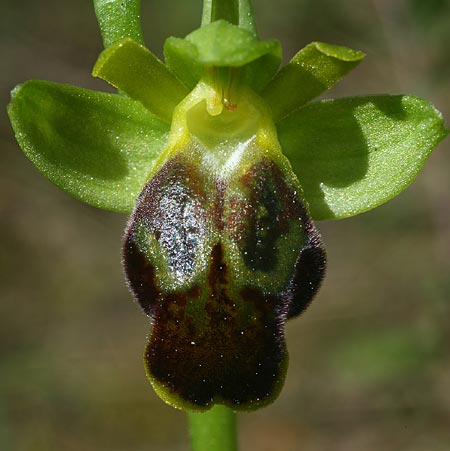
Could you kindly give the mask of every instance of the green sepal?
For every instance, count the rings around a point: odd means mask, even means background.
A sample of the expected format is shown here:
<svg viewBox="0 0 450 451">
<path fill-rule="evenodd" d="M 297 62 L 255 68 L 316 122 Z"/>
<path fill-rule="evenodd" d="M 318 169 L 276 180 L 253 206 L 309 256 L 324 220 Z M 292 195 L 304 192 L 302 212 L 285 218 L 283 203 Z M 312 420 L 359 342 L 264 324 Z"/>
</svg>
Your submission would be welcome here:
<svg viewBox="0 0 450 451">
<path fill-rule="evenodd" d="M 330 88 L 361 62 L 365 55 L 363 52 L 354 50 L 344 47 L 318 42 L 313 42 L 306 46 L 295 55 L 289 63 L 282 68 L 266 87 L 262 95 L 272 111 L 274 121 L 278 123 L 280 119 L 319 95 L 326 90 Z"/>
<path fill-rule="evenodd" d="M 12 100 L 8 107 L 8 113 L 20 147 L 40 172 L 56 185 L 74 197 L 96 207 L 117 212 L 128 213 L 132 211 L 136 199 L 146 181 L 155 161 L 167 143 L 168 126 L 147 110 L 138 102 L 118 95 L 102 93 L 71 86 L 36 80 L 17 86 L 12 93 Z"/>
<path fill-rule="evenodd" d="M 245 66 L 243 78 L 245 83 L 258 91 L 262 89 L 275 74 L 281 61 L 281 46 L 277 40 L 259 41 L 252 32 L 219 19 L 191 33 L 184 39 L 170 38 L 165 42 L 164 51 L 167 66 L 191 89 L 199 80 L 204 73 L 206 68 L 213 67 L 240 67 Z"/>
<path fill-rule="evenodd" d="M 128 36 L 140 44 L 144 44 L 140 20 L 140 0 L 94 0 L 94 6 L 103 39 L 104 47 L 107 48 L 116 42 Z"/>
<path fill-rule="evenodd" d="M 120 90 L 132 98 L 139 101 L 148 109 L 166 122 L 170 123 L 175 106 L 188 94 L 188 90 L 167 68 L 160 60 L 145 47 L 137 43 L 130 38 L 125 38 L 102 52 L 99 57 L 93 69 L 93 76 L 101 78 Z"/>
<path fill-rule="evenodd" d="M 313 219 L 338 219 L 352 216 L 372 209 L 391 199 L 405 189 L 415 178 L 434 148 L 450 131 L 445 128 L 442 116 L 428 101 L 412 96 L 383 96 L 345 98 L 336 100 L 326 100 L 309 104 L 282 120 L 278 125 L 278 136 L 284 153 L 289 159 L 302 187 Z"/>
</svg>

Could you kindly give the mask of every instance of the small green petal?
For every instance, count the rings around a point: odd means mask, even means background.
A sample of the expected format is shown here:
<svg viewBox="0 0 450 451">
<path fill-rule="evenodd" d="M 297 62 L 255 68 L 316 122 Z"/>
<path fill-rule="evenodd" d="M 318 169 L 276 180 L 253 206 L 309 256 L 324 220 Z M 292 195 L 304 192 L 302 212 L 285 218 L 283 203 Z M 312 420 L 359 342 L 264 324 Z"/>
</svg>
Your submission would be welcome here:
<svg viewBox="0 0 450 451">
<path fill-rule="evenodd" d="M 101 31 L 103 39 L 104 47 L 107 48 L 116 42 L 126 37 L 129 37 L 141 44 L 144 44 L 140 21 L 140 0 L 94 0 L 95 11 Z"/>
<path fill-rule="evenodd" d="M 287 65 L 283 67 L 266 88 L 263 93 L 263 97 L 272 109 L 273 118 L 276 123 L 282 118 L 328 89 L 341 79 L 351 70 L 357 66 L 365 56 L 363 52 L 352 50 L 348 48 L 319 42 L 313 42 L 298 52 Z"/>
<path fill-rule="evenodd" d="M 80 88 L 43 81 L 30 81 L 15 88 L 8 109 L 9 116 L 19 144 L 26 155 L 45 177 L 74 197 L 94 206 L 108 210 L 127 213 L 132 211 L 136 199 L 146 181 L 156 159 L 167 142 L 168 126 L 150 113 L 138 102 L 117 95 L 101 93 Z"/>
<path fill-rule="evenodd" d="M 302 186 L 313 219 L 336 219 L 348 217 L 370 210 L 394 197 L 406 188 L 415 178 L 434 148 L 450 131 L 445 128 L 442 116 L 429 102 L 413 96 L 384 96 L 377 96 L 348 98 L 316 102 L 303 107 L 281 121 L 278 126 L 278 134 L 283 151 L 290 160 Z"/>
<path fill-rule="evenodd" d="M 129 38 L 125 38 L 102 52 L 99 57 L 93 70 L 93 75 L 103 79 L 122 91 L 130 97 L 141 102 L 147 108 L 166 122 L 170 123 L 174 108 L 189 92 L 156 56 L 151 53 L 148 49 Z"/>
</svg>

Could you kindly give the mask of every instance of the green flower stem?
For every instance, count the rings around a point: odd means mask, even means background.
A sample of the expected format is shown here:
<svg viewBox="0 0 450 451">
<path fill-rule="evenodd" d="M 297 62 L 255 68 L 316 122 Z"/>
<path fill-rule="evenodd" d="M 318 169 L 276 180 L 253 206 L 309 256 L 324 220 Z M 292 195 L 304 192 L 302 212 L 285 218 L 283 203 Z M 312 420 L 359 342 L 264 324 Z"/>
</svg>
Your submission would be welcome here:
<svg viewBox="0 0 450 451">
<path fill-rule="evenodd" d="M 202 21 L 201 24 L 203 26 L 220 19 L 226 20 L 232 24 L 237 25 L 239 24 L 239 0 L 204 0 L 203 7 Z"/>
<path fill-rule="evenodd" d="M 252 33 L 255 37 L 257 36 L 256 25 L 251 0 L 204 0 L 201 26 L 205 26 L 212 22 L 219 20 L 225 20 L 232 24 L 236 25 Z"/>
<path fill-rule="evenodd" d="M 239 0 L 239 27 L 245 29 L 250 32 L 257 38 L 256 20 L 255 19 L 252 5 L 251 0 Z"/>
<path fill-rule="evenodd" d="M 192 451 L 237 451 L 236 414 L 230 409 L 221 405 L 217 405 L 205 413 L 188 413 L 191 445 Z"/>
<path fill-rule="evenodd" d="M 144 45 L 140 20 L 140 0 L 93 0 L 95 11 L 99 24 L 105 49 L 123 38 L 129 37 L 140 44 Z"/>
</svg>

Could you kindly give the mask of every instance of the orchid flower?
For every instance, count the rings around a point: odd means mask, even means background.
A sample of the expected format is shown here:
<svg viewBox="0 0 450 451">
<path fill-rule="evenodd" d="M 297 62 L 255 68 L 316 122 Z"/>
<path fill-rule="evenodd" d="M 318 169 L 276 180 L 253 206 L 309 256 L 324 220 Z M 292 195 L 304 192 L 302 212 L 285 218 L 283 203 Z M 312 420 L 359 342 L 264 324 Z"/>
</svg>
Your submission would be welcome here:
<svg viewBox="0 0 450 451">
<path fill-rule="evenodd" d="M 94 1 L 105 45 L 92 73 L 120 90 L 114 95 L 46 81 L 28 81 L 14 89 L 8 111 L 20 147 L 41 173 L 70 195 L 95 207 L 131 215 L 124 235 L 123 260 L 127 282 L 136 301 L 150 319 L 151 330 L 145 352 L 145 368 L 151 384 L 162 399 L 173 406 L 190 411 L 203 411 L 219 403 L 236 410 L 253 410 L 274 401 L 283 386 L 288 359 L 284 334 L 285 322 L 305 311 L 321 285 L 326 265 L 325 251 L 313 220 L 340 219 L 368 211 L 396 196 L 414 180 L 435 146 L 449 134 L 440 113 L 428 101 L 409 95 L 381 95 L 312 101 L 358 65 L 364 56 L 363 52 L 320 42 L 309 43 L 281 68 L 281 47 L 277 40 L 260 41 L 249 0 L 205 0 L 201 27 L 183 38 L 170 37 L 165 41 L 163 63 L 144 46 L 139 20 L 139 0 Z"/>
</svg>

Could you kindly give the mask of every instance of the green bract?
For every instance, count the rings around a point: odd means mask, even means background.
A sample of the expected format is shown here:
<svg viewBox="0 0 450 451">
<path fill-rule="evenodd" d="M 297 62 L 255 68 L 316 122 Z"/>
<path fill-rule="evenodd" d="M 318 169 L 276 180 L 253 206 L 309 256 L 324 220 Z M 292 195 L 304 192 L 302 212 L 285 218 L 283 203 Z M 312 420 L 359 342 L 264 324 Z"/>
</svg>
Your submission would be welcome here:
<svg viewBox="0 0 450 451">
<path fill-rule="evenodd" d="M 187 410 L 206 410 L 216 403 L 247 411 L 270 403 L 282 387 L 288 360 L 284 337 L 284 322 L 305 310 L 319 288 L 325 269 L 325 253 L 312 219 L 337 219 L 359 214 L 386 202 L 407 187 L 417 175 L 432 150 L 449 133 L 439 112 L 427 101 L 407 95 L 385 95 L 310 102 L 362 62 L 363 52 L 319 42 L 309 44 L 278 72 L 282 54 L 278 41 L 259 41 L 249 0 L 205 1 L 201 28 L 182 39 L 168 38 L 164 47 L 165 64 L 143 46 L 138 0 L 96 0 L 95 5 L 106 48 L 97 61 L 93 73 L 119 89 L 121 95 L 99 93 L 79 88 L 41 81 L 28 82 L 14 89 L 8 111 L 18 142 L 29 159 L 51 181 L 75 197 L 99 208 L 132 214 L 125 233 L 124 263 L 129 286 L 140 306 L 153 321 L 145 356 L 146 370 L 153 387 L 166 402 Z"/>
</svg>

